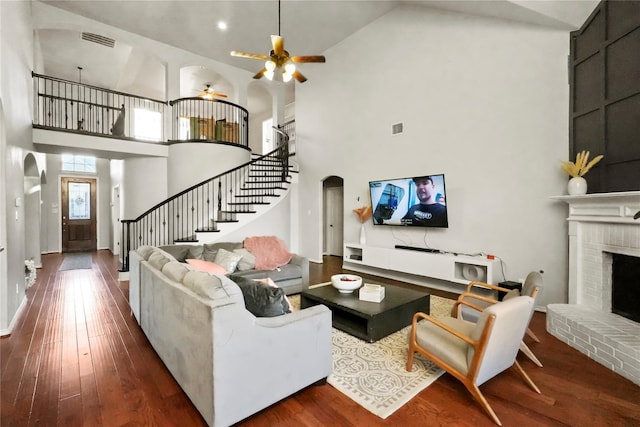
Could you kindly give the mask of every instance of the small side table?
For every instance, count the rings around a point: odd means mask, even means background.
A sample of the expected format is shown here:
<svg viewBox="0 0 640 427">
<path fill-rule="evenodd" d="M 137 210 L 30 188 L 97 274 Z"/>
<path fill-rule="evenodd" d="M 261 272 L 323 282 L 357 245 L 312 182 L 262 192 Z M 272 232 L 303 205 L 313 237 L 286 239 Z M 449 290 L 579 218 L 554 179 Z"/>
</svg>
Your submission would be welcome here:
<svg viewBox="0 0 640 427">
<path fill-rule="evenodd" d="M 505 288 L 510 290 L 517 289 L 521 292 L 522 290 L 522 283 L 518 282 L 510 281 L 499 282 L 498 286 L 502 288 Z M 498 301 L 502 301 L 504 296 L 506 295 L 506 292 L 499 291 L 498 294 Z"/>
</svg>

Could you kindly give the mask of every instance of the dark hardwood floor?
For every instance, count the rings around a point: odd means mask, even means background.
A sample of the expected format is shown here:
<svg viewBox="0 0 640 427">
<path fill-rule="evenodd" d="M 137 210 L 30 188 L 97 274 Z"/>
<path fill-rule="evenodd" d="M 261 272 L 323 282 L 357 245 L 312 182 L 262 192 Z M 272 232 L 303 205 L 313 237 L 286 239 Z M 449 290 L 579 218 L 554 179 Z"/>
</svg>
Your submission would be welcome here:
<svg viewBox="0 0 640 427">
<path fill-rule="evenodd" d="M 11 335 L 0 340 L 1 393 L 0 426 L 196 426 L 205 425 L 203 420 L 156 355 L 133 318 L 128 307 L 128 282 L 117 281 L 118 260 L 107 251 L 93 253 L 93 270 L 57 271 L 63 258 L 61 254 L 44 255 L 36 284 L 27 291 L 28 304 Z M 542 339 L 540 343 L 531 342 L 530 347 L 545 365 L 539 369 L 525 357 L 518 357 L 522 365 L 543 392 L 539 395 L 530 390 L 515 372 L 508 371 L 484 384 L 481 389 L 505 426 L 640 426 L 640 387 L 607 369 L 546 333 L 544 313 L 535 313 L 531 328 Z M 237 424 L 246 427 L 297 426 L 490 426 L 494 425 L 459 382 L 446 374 L 385 420 L 376 417 L 327 384 L 311 386 Z M 341 258 L 326 257 L 323 264 L 311 264 L 311 283 L 327 282 L 331 275 L 341 271 Z M 433 291 L 440 296 L 453 296 Z"/>
</svg>

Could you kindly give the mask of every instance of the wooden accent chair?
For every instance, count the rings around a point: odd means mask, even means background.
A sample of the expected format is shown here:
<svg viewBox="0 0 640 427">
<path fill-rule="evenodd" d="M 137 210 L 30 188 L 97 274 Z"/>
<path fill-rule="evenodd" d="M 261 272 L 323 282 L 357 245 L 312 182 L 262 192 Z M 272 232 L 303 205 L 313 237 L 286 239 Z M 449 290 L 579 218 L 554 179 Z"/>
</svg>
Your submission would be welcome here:
<svg viewBox="0 0 640 427">
<path fill-rule="evenodd" d="M 464 385 L 497 425 L 502 424 L 479 389 L 482 384 L 510 367 L 514 367 L 527 384 L 537 392 L 541 392 L 515 359 L 529 321 L 529 315 L 534 303 L 533 298 L 526 296 L 519 296 L 491 305 L 483 310 L 476 324 L 451 317 L 438 319 L 421 312 L 414 314 L 409 340 L 409 353 L 406 366 L 407 372 L 412 370 L 414 353 L 417 352 L 435 363 L 464 384 Z"/>
<path fill-rule="evenodd" d="M 488 306 L 499 302 L 492 295 L 487 293 L 481 294 L 482 290 L 497 291 L 506 293 L 504 299 L 508 299 L 514 296 L 520 295 L 531 296 L 534 300 L 534 307 L 538 297 L 542 290 L 543 286 L 543 280 L 542 275 L 538 272 L 533 271 L 527 275 L 521 293 L 517 290 L 512 290 L 489 284 L 480 282 L 470 282 L 465 292 L 461 294 L 452 309 L 452 317 L 455 317 L 472 322 L 476 322 L 479 317 L 481 312 Z M 540 368 L 544 366 L 528 346 L 523 341 L 519 349 Z M 535 342 L 541 342 L 528 326 L 526 332 Z M 531 310 L 529 321 L 531 320 L 534 310 Z M 465 300 L 468 304 L 460 304 L 461 300 Z"/>
</svg>

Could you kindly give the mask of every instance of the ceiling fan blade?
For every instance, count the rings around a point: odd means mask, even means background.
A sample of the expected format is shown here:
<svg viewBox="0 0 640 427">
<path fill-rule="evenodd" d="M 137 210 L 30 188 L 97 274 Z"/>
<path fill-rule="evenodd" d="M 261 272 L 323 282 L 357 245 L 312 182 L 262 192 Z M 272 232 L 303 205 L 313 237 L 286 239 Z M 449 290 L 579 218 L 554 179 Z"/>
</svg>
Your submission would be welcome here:
<svg viewBox="0 0 640 427">
<path fill-rule="evenodd" d="M 307 78 L 298 71 L 296 70 L 293 74 L 293 76 L 298 82 L 303 83 L 308 80 L 307 79 Z"/>
<path fill-rule="evenodd" d="M 266 68 L 264 68 L 252 77 L 255 79 L 261 79 L 259 78 L 263 77 L 264 73 L 267 71 Z"/>
<path fill-rule="evenodd" d="M 295 63 L 325 63 L 326 61 L 325 57 L 320 55 L 316 55 L 312 56 L 292 56 L 290 59 Z"/>
<path fill-rule="evenodd" d="M 277 35 L 271 35 L 271 38 L 273 49 L 274 54 L 278 56 L 284 56 L 284 40 L 281 36 Z"/>
<path fill-rule="evenodd" d="M 254 59 L 257 59 L 265 61 L 270 58 L 266 55 L 260 54 L 250 53 L 239 51 L 231 51 L 231 56 L 242 57 Z"/>
<path fill-rule="evenodd" d="M 223 98 L 227 98 L 228 96 L 226 94 L 218 93 L 212 93 L 211 95 L 215 97 Z"/>
</svg>

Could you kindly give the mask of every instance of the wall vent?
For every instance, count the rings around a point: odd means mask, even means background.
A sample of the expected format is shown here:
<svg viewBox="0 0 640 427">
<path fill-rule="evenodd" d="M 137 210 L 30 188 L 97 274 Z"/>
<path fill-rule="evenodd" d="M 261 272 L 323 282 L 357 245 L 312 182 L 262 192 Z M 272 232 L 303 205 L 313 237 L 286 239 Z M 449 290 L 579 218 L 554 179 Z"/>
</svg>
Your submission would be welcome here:
<svg viewBox="0 0 640 427">
<path fill-rule="evenodd" d="M 403 132 L 403 123 L 401 122 L 402 123 L 397 123 L 392 125 L 392 134 L 399 134 Z"/>
<path fill-rule="evenodd" d="M 107 37 L 91 33 L 86 32 L 82 32 L 81 38 L 84 40 L 106 46 L 114 49 L 115 44 L 115 40 Z"/>
</svg>

